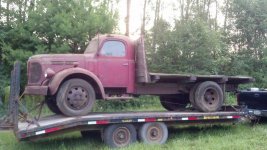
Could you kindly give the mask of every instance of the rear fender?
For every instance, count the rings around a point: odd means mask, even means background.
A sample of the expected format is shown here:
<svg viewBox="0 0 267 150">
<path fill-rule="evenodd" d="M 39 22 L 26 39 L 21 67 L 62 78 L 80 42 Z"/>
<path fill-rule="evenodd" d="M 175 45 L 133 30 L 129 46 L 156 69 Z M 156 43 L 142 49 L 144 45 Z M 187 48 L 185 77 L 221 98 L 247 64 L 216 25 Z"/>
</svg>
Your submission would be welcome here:
<svg viewBox="0 0 267 150">
<path fill-rule="evenodd" d="M 100 94 L 101 94 L 101 98 L 105 99 L 105 93 L 104 88 L 101 82 L 97 76 L 93 73 L 87 70 L 80 68 L 69 68 L 57 73 L 51 80 L 48 85 L 50 95 L 54 95 L 55 94 L 62 83 L 69 78 L 73 78 L 73 75 L 75 78 L 79 78 L 79 77 L 75 77 L 75 75 L 80 75 L 80 79 L 81 78 L 84 77 L 89 78 L 95 82 L 98 87 L 94 87 L 94 85 L 91 85 L 95 88 L 93 89 L 99 88 Z M 90 82 L 89 80 L 88 82 Z"/>
</svg>

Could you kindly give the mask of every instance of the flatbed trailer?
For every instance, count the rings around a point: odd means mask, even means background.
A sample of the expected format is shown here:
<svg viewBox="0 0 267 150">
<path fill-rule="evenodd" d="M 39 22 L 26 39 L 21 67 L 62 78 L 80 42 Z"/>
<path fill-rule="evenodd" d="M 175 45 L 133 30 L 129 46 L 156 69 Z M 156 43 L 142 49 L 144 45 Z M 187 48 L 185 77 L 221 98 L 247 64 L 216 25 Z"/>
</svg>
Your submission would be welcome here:
<svg viewBox="0 0 267 150">
<path fill-rule="evenodd" d="M 67 117 L 63 115 L 54 115 L 43 117 L 38 116 L 32 117 L 28 114 L 23 113 L 19 95 L 20 87 L 20 68 L 19 63 L 16 63 L 11 75 L 11 86 L 8 115 L 0 125 L 0 128 L 9 128 L 13 130 L 15 135 L 19 141 L 37 140 L 56 135 L 66 133 L 73 131 L 81 131 L 82 135 L 90 136 L 90 130 L 101 131 L 102 138 L 105 143 L 112 147 L 124 147 L 136 141 L 138 136 L 141 141 L 151 144 L 155 143 L 158 144 L 162 144 L 166 142 L 168 135 L 168 127 L 190 125 L 203 125 L 207 124 L 211 125 L 215 124 L 234 123 L 238 122 L 241 118 L 247 114 L 247 110 L 237 106 L 224 106 L 221 111 L 215 112 L 200 112 L 189 110 L 181 112 L 174 111 L 172 112 L 168 111 L 138 112 L 125 112 L 103 113 L 90 113 L 89 115 L 83 116 Z"/>
</svg>

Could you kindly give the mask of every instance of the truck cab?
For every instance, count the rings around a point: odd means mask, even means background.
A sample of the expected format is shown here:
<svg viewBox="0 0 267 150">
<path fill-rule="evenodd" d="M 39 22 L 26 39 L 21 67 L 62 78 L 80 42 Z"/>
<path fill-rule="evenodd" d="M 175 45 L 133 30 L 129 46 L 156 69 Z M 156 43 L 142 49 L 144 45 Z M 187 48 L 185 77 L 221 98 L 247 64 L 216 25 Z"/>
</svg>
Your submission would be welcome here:
<svg viewBox="0 0 267 150">
<path fill-rule="evenodd" d="M 98 77 L 102 84 L 106 89 L 119 88 L 123 89 L 127 93 L 134 93 L 134 84 L 135 80 L 134 77 L 135 71 L 134 73 L 135 63 L 135 55 L 134 51 L 135 45 L 134 41 L 133 41 L 128 38 L 124 36 L 116 36 L 108 35 L 106 36 L 99 36 L 92 40 L 90 44 L 85 51 L 84 56 L 94 53 L 93 61 L 96 61 L 95 68 L 95 73 L 97 77 Z M 95 44 L 96 49 L 93 52 L 90 45 Z M 90 66 L 87 70 L 91 70 Z M 92 61 L 91 59 L 87 61 Z"/>
<path fill-rule="evenodd" d="M 99 35 L 92 39 L 85 51 L 84 54 L 54 54 L 36 55 L 29 58 L 28 63 L 28 85 L 25 90 L 25 94 L 29 94 L 44 95 L 55 94 L 60 83 L 59 79 L 55 77 L 60 72 L 65 71 L 64 74 L 70 72 L 70 74 L 74 74 L 73 69 L 81 69 L 88 74 L 91 74 L 92 78 L 105 89 L 109 90 L 113 88 L 123 89 L 127 93 L 133 93 L 134 91 L 135 74 L 134 70 L 135 66 L 135 53 L 134 55 L 135 42 L 124 36 L 103 35 Z M 54 86 L 55 83 L 50 82 L 56 82 L 57 79 L 57 87 Z M 104 98 L 104 95 L 99 96 L 103 98 Z M 61 80 L 63 77 L 61 75 Z"/>
</svg>

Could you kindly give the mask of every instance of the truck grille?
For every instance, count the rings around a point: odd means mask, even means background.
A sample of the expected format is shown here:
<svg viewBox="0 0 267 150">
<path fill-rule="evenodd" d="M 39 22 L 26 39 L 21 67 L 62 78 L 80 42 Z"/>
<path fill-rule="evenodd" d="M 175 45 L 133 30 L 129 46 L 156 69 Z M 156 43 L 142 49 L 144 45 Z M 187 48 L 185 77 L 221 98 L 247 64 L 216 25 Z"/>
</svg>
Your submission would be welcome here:
<svg viewBox="0 0 267 150">
<path fill-rule="evenodd" d="M 30 83 L 36 83 L 40 80 L 42 72 L 42 69 L 40 63 L 36 62 L 32 62 L 30 65 L 29 72 L 29 79 Z"/>
</svg>

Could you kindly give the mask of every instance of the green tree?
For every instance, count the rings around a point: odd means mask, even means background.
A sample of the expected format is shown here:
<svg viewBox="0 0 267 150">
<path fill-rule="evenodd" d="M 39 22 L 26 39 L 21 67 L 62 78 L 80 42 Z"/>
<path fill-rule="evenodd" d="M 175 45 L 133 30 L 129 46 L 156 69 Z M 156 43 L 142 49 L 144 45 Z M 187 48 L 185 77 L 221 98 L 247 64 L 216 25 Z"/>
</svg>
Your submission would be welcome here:
<svg viewBox="0 0 267 150">
<path fill-rule="evenodd" d="M 230 5 L 229 12 L 229 18 L 232 20 L 229 25 L 230 31 L 229 38 L 231 42 L 233 49 L 233 55 L 237 57 L 232 58 L 232 68 L 236 68 L 239 72 L 243 72 L 243 74 L 248 74 L 256 78 L 258 86 L 266 86 L 267 80 L 265 76 L 267 72 L 266 54 L 267 48 L 267 42 L 266 38 L 267 32 L 267 0 L 233 0 Z M 235 71 L 234 69 L 230 72 Z"/>
<path fill-rule="evenodd" d="M 116 28 L 117 18 L 117 11 L 109 8 L 110 1 L 102 0 L 55 0 L 51 1 L 43 0 L 3 0 L 5 7 L 1 1 L 1 5 L 0 36 L 0 78 L 1 87 L 4 87 L 9 83 L 5 81 L 9 78 L 10 72 L 13 66 L 14 60 L 19 60 L 23 63 L 22 67 L 23 83 L 26 83 L 26 64 L 27 60 L 31 55 L 45 53 L 82 53 L 89 40 L 98 33 L 110 33 Z M 2 96 L 1 88 L 0 90 L 0 96 Z"/>
<path fill-rule="evenodd" d="M 174 29 L 171 29 L 167 22 L 163 20 L 160 20 L 157 26 L 153 27 L 160 29 L 161 33 L 157 37 L 156 48 L 153 52 L 153 45 L 149 53 L 149 63 L 152 69 L 156 71 L 166 72 L 173 73 L 187 73 L 210 74 L 216 74 L 220 73 L 221 60 L 223 60 L 222 54 L 225 46 L 221 41 L 221 34 L 218 32 L 210 30 L 208 24 L 200 20 L 177 21 Z"/>
</svg>

